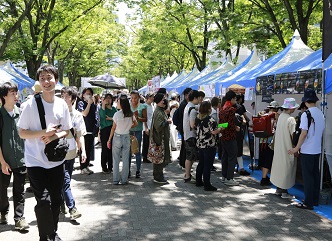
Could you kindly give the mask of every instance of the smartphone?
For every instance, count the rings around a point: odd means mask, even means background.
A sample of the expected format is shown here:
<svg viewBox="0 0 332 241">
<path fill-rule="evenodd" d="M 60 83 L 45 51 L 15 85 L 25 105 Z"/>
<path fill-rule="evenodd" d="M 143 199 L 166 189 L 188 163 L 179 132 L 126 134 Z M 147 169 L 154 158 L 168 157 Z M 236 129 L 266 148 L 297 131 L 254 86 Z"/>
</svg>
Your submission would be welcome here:
<svg viewBox="0 0 332 241">
<path fill-rule="evenodd" d="M 54 127 L 54 128 L 58 129 L 61 128 L 62 124 L 59 124 Z"/>
</svg>

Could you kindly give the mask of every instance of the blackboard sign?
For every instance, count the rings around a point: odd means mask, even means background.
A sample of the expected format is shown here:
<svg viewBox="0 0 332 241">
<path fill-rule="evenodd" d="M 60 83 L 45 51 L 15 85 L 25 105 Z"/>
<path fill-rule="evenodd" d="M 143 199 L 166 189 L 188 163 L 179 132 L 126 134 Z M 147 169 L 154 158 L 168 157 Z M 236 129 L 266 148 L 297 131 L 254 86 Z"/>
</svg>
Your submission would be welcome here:
<svg viewBox="0 0 332 241">
<path fill-rule="evenodd" d="M 273 99 L 271 94 L 265 94 L 267 95 L 262 95 L 262 102 L 264 102 L 269 103 L 273 101 L 275 99 Z"/>
<path fill-rule="evenodd" d="M 299 93 L 304 93 L 304 91 L 308 88 L 314 89 L 316 92 L 317 93 L 321 93 L 321 69 L 320 71 L 316 69 L 314 70 L 299 71 L 299 75 L 296 92 Z"/>
<path fill-rule="evenodd" d="M 256 78 L 256 95 L 270 95 L 274 94 L 274 75 L 270 75 L 268 76 L 261 76 Z"/>
</svg>

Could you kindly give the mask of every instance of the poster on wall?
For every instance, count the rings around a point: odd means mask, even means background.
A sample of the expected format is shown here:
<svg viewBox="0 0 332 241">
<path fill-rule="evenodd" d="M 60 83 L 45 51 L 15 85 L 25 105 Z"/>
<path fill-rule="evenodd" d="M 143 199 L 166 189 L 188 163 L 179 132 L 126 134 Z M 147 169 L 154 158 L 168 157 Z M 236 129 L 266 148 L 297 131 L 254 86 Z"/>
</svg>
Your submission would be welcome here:
<svg viewBox="0 0 332 241">
<path fill-rule="evenodd" d="M 211 84 L 207 85 L 202 85 L 199 87 L 199 91 L 200 90 L 204 92 L 206 97 L 211 97 L 215 96 L 215 84 Z"/>
<path fill-rule="evenodd" d="M 245 89 L 244 100 L 253 100 L 254 88 L 252 87 L 247 88 Z"/>
<path fill-rule="evenodd" d="M 269 75 L 267 76 L 261 76 L 256 78 L 256 95 L 270 95 L 274 94 L 274 75 Z"/>
<path fill-rule="evenodd" d="M 274 94 L 294 94 L 295 92 L 295 87 L 297 79 L 297 72 L 290 72 L 288 73 L 276 74 L 275 78 L 274 87 Z"/>
<path fill-rule="evenodd" d="M 322 79 L 321 74 L 321 70 L 318 70 L 317 69 L 313 70 L 299 71 L 299 74 L 298 79 L 296 83 L 296 93 L 302 93 L 308 88 L 314 89 L 316 92 L 317 93 L 321 93 L 321 89 L 322 89 L 321 85 Z"/>
</svg>

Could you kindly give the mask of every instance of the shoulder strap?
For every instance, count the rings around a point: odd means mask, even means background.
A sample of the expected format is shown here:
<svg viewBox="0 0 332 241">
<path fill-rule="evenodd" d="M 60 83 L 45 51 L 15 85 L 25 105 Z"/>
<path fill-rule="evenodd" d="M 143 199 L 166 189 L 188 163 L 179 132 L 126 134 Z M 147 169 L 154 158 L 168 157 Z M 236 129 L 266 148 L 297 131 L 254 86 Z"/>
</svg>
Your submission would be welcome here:
<svg viewBox="0 0 332 241">
<path fill-rule="evenodd" d="M 306 115 L 307 115 L 308 123 L 308 130 L 309 130 L 312 120 L 314 121 L 314 119 L 312 117 L 310 110 L 309 109 L 305 111 Z"/>
<path fill-rule="evenodd" d="M 191 110 L 195 109 L 195 107 L 190 107 L 188 111 L 188 115 L 190 115 Z"/>
<path fill-rule="evenodd" d="M 46 127 L 45 112 L 44 107 L 41 99 L 41 95 L 39 94 L 37 94 L 34 96 L 36 101 L 39 115 L 40 121 L 42 128 L 42 129 L 46 129 Z"/>
</svg>

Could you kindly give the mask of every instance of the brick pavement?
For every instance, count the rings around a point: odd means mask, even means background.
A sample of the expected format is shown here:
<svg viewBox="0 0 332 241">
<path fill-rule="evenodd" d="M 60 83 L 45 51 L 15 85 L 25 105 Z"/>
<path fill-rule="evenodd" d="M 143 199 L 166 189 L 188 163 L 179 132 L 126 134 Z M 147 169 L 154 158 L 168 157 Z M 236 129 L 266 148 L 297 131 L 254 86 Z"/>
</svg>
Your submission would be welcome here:
<svg viewBox="0 0 332 241">
<path fill-rule="evenodd" d="M 331 222 L 323 217 L 311 211 L 296 209 L 290 202 L 274 195 L 274 190 L 260 187 L 258 182 L 250 177 L 242 177 L 236 176 L 236 180 L 240 182 L 240 186 L 230 187 L 224 186 L 220 181 L 220 163 L 216 164 L 218 171 L 211 176 L 212 184 L 219 188 L 217 192 L 207 192 L 191 183 L 183 183 L 184 171 L 180 169 L 175 161 L 166 168 L 166 174 L 169 178 L 169 184 L 163 185 L 152 183 L 152 164 L 143 163 L 142 179 L 131 178 L 128 186 L 113 186 L 110 174 L 102 174 L 99 161 L 94 161 L 94 175 L 81 175 L 78 170 L 74 171 L 72 184 L 73 192 L 78 210 L 84 215 L 75 223 L 71 223 L 68 215 L 61 215 L 58 232 L 60 237 L 65 241 L 84 240 L 191 240 L 332 240 Z M 9 225 L 0 225 L 0 241 L 38 240 L 38 232 L 34 212 L 35 199 L 32 194 L 26 194 L 26 218 L 31 227 L 28 233 L 24 234 L 14 231 L 12 201 L 9 216 Z M 96 157 L 100 157 L 100 149 L 97 149 Z M 131 170 L 135 172 L 135 162 L 133 162 Z M 173 152 L 175 158 L 179 152 Z"/>
</svg>

